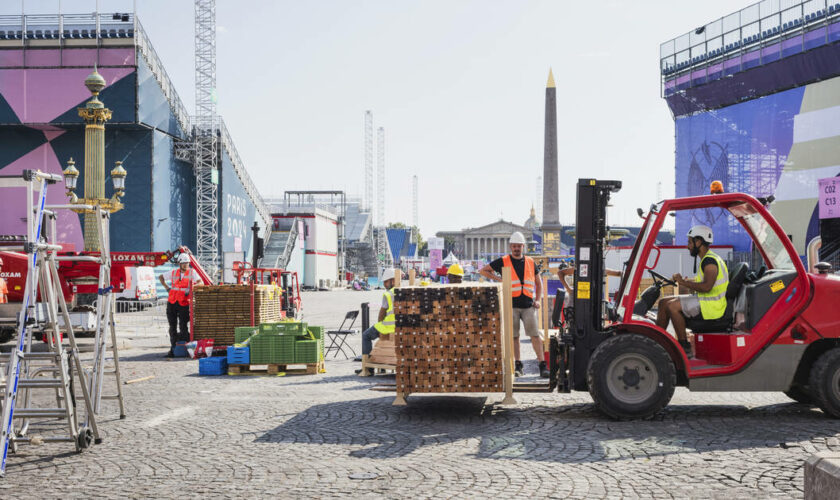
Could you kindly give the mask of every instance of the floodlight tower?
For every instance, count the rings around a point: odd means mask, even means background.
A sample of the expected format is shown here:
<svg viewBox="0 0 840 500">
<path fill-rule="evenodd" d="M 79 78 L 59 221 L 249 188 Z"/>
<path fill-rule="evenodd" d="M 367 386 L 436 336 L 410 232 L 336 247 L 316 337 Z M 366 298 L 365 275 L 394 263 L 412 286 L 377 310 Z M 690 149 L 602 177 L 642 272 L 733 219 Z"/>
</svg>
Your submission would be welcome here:
<svg viewBox="0 0 840 500">
<path fill-rule="evenodd" d="M 385 202 L 385 133 L 383 127 L 379 127 L 377 131 L 377 157 L 376 220 L 377 227 L 378 225 L 376 250 L 378 254 L 384 254 L 386 265 L 391 259 L 387 247 L 386 241 Z"/>
<path fill-rule="evenodd" d="M 415 234 L 414 233 L 415 243 L 419 244 L 419 235 L 416 233 L 419 233 L 418 218 L 418 176 L 414 175 L 412 178 L 412 224 Z"/>
<path fill-rule="evenodd" d="M 374 146 L 373 118 L 371 110 L 365 111 L 365 152 L 364 150 L 365 174 L 364 201 L 363 208 L 367 210 L 373 218 L 374 199 Z M 373 226 L 376 221 L 372 221 Z"/>
<path fill-rule="evenodd" d="M 195 63 L 196 113 L 194 131 L 194 172 L 196 179 L 196 247 L 198 259 L 204 269 L 214 278 L 218 279 L 219 265 L 218 184 L 218 158 L 219 154 L 218 127 L 216 104 L 216 15 L 215 0 L 195 0 Z"/>
</svg>

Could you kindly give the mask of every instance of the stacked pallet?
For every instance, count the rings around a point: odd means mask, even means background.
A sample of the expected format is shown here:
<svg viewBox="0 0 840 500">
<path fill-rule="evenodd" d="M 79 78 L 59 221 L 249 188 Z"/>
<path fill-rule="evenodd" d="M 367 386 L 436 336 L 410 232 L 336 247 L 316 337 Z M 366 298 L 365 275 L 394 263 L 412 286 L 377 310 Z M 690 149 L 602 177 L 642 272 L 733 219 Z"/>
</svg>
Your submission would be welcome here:
<svg viewBox="0 0 840 500">
<path fill-rule="evenodd" d="M 230 346 L 235 343 L 235 328 L 251 324 L 251 299 L 252 287 L 248 285 L 217 285 L 196 287 L 193 292 L 193 339 L 213 339 L 216 345 Z M 276 322 L 281 319 L 280 295 L 274 285 L 256 285 L 253 289 L 253 304 L 254 324 Z"/>
<path fill-rule="evenodd" d="M 396 318 L 396 384 L 398 393 L 504 392 L 503 342 L 500 300 L 502 287 L 495 284 L 467 284 L 435 288 L 423 287 L 395 288 L 394 307 Z"/>
</svg>

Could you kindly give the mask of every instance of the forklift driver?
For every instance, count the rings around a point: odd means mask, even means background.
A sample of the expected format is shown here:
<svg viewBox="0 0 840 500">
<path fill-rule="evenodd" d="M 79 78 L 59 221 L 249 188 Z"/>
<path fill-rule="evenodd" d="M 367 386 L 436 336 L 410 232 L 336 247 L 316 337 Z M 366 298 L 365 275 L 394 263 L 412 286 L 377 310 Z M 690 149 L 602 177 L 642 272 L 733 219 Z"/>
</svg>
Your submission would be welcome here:
<svg viewBox="0 0 840 500">
<path fill-rule="evenodd" d="M 713 320 L 721 318 L 725 312 L 727 304 L 725 295 L 728 284 L 728 271 L 724 260 L 708 248 L 713 242 L 712 229 L 704 225 L 696 225 L 689 229 L 687 247 L 691 256 L 700 259 L 702 272 L 697 274 L 692 281 L 685 280 L 679 273 L 673 275 L 673 281 L 695 292 L 697 295 L 681 295 L 661 299 L 659 306 L 656 324 L 663 329 L 667 329 L 669 321 L 673 324 L 675 333 L 687 356 L 691 357 L 691 345 L 686 336 L 686 318 L 705 320 Z"/>
</svg>

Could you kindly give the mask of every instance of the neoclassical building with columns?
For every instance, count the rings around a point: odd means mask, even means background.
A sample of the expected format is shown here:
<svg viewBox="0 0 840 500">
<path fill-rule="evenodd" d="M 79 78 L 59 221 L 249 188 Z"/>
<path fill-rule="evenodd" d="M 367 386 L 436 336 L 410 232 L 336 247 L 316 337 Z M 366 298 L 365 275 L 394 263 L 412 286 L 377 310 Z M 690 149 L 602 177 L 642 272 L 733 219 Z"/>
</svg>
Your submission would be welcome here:
<svg viewBox="0 0 840 500">
<path fill-rule="evenodd" d="M 492 260 L 509 252 L 508 242 L 512 233 L 516 231 L 522 232 L 527 241 L 531 239 L 533 232 L 533 224 L 530 228 L 500 219 L 501 220 L 479 227 L 465 229 L 461 231 L 441 231 L 436 233 L 437 237 L 444 238 L 446 242 L 446 251 L 452 251 L 458 259 L 475 260 L 481 259 Z M 527 223 L 533 220 L 529 219 Z"/>
</svg>

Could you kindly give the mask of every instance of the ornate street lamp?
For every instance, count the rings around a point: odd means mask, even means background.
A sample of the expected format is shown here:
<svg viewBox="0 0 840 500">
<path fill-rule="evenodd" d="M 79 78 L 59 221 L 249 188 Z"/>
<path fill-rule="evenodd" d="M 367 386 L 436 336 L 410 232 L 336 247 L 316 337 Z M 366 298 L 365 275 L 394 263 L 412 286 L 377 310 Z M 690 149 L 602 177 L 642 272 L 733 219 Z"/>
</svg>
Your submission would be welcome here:
<svg viewBox="0 0 840 500">
<path fill-rule="evenodd" d="M 128 173 L 122 166 L 122 162 L 117 160 L 115 168 L 111 170 L 114 193 L 110 199 L 105 198 L 105 167 L 104 163 L 105 123 L 112 117 L 112 112 L 98 98 L 99 93 L 107 85 L 104 79 L 96 69 L 85 79 L 85 85 L 93 96 L 84 107 L 78 109 L 79 115 L 85 123 L 84 189 L 83 198 L 78 198 L 75 192 L 79 173 L 72 158 L 68 161 L 68 166 L 63 172 L 66 190 L 71 204 L 98 206 L 112 214 L 120 210 L 125 206 L 120 201 L 125 192 L 125 179 Z M 95 217 L 95 210 L 81 207 L 73 211 L 84 214 L 84 238 L 86 251 L 100 251 L 100 245 Z"/>
</svg>

